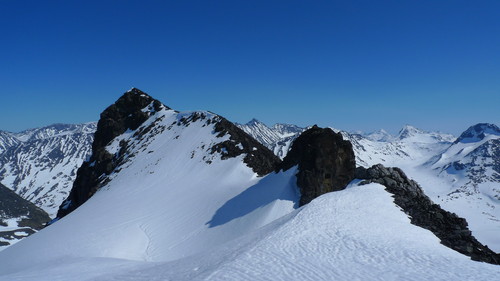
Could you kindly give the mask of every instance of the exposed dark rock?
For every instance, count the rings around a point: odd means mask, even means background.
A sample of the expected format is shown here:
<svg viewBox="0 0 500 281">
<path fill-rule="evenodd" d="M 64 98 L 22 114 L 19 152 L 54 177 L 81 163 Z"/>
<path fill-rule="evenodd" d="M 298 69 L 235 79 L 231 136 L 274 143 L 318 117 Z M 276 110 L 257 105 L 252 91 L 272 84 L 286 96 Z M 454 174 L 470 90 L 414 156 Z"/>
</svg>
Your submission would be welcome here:
<svg viewBox="0 0 500 281">
<path fill-rule="evenodd" d="M 13 191 L 1 184 L 0 185 L 0 226 L 2 223 L 2 219 L 14 218 L 27 217 L 22 219 L 19 226 L 22 227 L 29 227 L 38 230 L 42 228 L 50 219 L 47 213 L 32 203 L 18 195 Z"/>
<path fill-rule="evenodd" d="M 459 217 L 455 214 L 444 210 L 438 205 L 432 202 L 423 192 L 420 186 L 414 181 L 409 179 L 400 168 L 387 168 L 379 164 L 367 169 L 359 166 L 356 170 L 356 178 L 365 180 L 360 184 L 366 184 L 372 182 L 378 183 L 385 186 L 387 191 L 394 195 L 394 201 L 410 218 L 412 224 L 422 227 L 431 231 L 440 239 L 442 244 L 454 250 L 470 257 L 474 260 L 486 262 L 494 264 L 500 264 L 500 255 L 492 251 L 487 247 L 478 242 L 467 227 L 468 225 L 465 219 Z"/>
<path fill-rule="evenodd" d="M 294 166 L 298 165 L 297 184 L 301 192 L 300 206 L 304 205 L 321 195 L 330 192 L 344 189 L 350 181 L 354 178 L 355 166 L 355 156 L 350 142 L 343 139 L 341 133 L 336 133 L 332 130 L 328 128 L 324 129 L 314 126 L 304 132 L 294 141 L 290 150 L 279 167 L 279 170 L 287 170 Z"/>
<path fill-rule="evenodd" d="M 70 213 L 85 202 L 98 190 L 102 183 L 103 179 L 103 175 L 109 175 L 120 162 L 121 155 L 126 150 L 120 149 L 119 155 L 112 155 L 107 152 L 105 148 L 111 140 L 129 130 L 135 130 L 147 120 L 151 114 L 163 108 L 169 108 L 145 93 L 135 88 L 128 91 L 113 104 L 102 112 L 96 130 L 92 147 L 92 154 L 89 161 L 84 162 L 77 172 L 77 176 L 72 189 L 67 199 L 61 205 L 57 214 L 57 219 L 61 218 Z M 148 106 L 152 107 L 148 110 L 143 110 Z M 127 143 L 121 143 L 122 149 Z"/>
<path fill-rule="evenodd" d="M 23 238 L 32 234 L 37 230 L 41 229 L 50 219 L 47 213 L 32 203 L 24 199 L 8 188 L 0 184 L 0 226 L 7 226 L 6 220 L 11 219 L 17 219 L 18 223 L 18 228 L 7 231 L 0 231 L 0 238 L 7 240 L 18 240 Z M 6 246 L 12 243 L 9 242 L 1 242 L 0 246 Z"/>
<path fill-rule="evenodd" d="M 229 140 L 216 144 L 211 148 L 212 153 L 216 151 L 222 154 L 222 159 L 230 158 L 245 154 L 244 163 L 260 176 L 262 176 L 274 171 L 281 161 L 274 153 L 234 124 L 226 119 L 219 116 L 216 124 L 215 125 L 215 132 L 219 138 L 229 133 L 230 138 Z"/>
</svg>

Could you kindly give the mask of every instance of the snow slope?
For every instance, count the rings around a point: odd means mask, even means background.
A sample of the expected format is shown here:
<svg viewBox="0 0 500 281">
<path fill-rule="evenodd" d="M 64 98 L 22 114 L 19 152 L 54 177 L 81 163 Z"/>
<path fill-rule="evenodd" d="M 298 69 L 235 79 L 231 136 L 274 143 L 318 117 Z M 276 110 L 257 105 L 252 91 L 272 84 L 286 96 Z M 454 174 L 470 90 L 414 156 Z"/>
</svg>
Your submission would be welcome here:
<svg viewBox="0 0 500 281">
<path fill-rule="evenodd" d="M 90 154 L 96 123 L 75 124 L 77 125 L 56 124 L 41 128 L 27 130 L 20 133 L 12 134 L 18 142 L 8 148 L 4 153 L 0 154 L 0 182 L 11 189 L 24 198 L 32 202 L 43 209 L 53 217 L 57 211 L 58 207 L 67 195 L 76 176 L 76 172 L 80 165 Z"/>
<path fill-rule="evenodd" d="M 500 194 L 500 130 L 494 124 L 478 124 L 467 129 L 458 139 L 451 135 L 437 132 L 428 132 L 408 125 L 404 126 L 395 137 L 382 130 L 368 134 L 359 133 L 350 133 L 333 129 L 341 134 L 352 143 L 356 158 L 357 165 L 367 167 L 380 163 L 388 167 L 393 166 L 402 168 L 407 175 L 417 181 L 434 202 L 438 203 L 445 209 L 467 219 L 471 230 L 478 240 L 487 245 L 496 252 L 500 252 Z M 285 157 L 293 138 L 279 140 L 274 145 L 269 143 L 267 147 L 279 147 L 274 152 L 281 157 Z M 257 140 L 261 130 L 247 130 L 253 135 L 257 135 Z M 255 125 L 255 121 L 245 126 Z M 259 124 L 260 129 L 266 125 Z"/>
<path fill-rule="evenodd" d="M 27 239 L 16 248 L 6 250 L 16 252 L 16 255 L 4 254 L 10 258 L 0 262 L 5 265 L 1 270 L 11 271 L 65 256 L 118 258 L 131 260 L 160 261 L 173 260 L 202 251 L 208 250 L 268 223 L 294 210 L 298 197 L 294 181 L 290 180 L 293 169 L 285 173 L 259 178 L 243 161 L 243 155 L 221 161 L 221 154 L 209 152 L 214 144 L 228 140 L 229 136 L 218 137 L 214 131 L 214 123 L 206 122 L 219 116 L 206 112 L 179 112 L 163 109 L 144 123 L 137 132 L 156 122 L 155 128 L 149 131 L 147 136 L 140 137 L 130 130 L 114 139 L 106 148 L 110 153 L 116 153 L 122 140 L 129 141 L 128 159 L 109 176 L 109 182 L 104 186 L 88 201 L 78 209 L 32 238 Z M 182 126 L 180 120 L 194 114 L 207 116 Z M 65 247 L 53 247 L 63 243 Z"/>
<path fill-rule="evenodd" d="M 45 229 L 0 252 L 0 280 L 315 280 L 416 279 L 448 280 L 459 279 L 492 280 L 500 273 L 498 266 L 476 262 L 442 245 L 431 232 L 410 224 L 409 218 L 394 203 L 390 195 L 379 185 L 352 186 L 343 191 L 326 194 L 297 210 L 298 195 L 296 184 L 295 169 L 260 177 L 244 162 L 244 155 L 228 157 L 230 151 L 212 149 L 223 142 L 234 142 L 229 135 L 218 132 L 216 127 L 222 118 L 209 112 L 178 112 L 152 103 L 141 110 L 150 117 L 135 130 L 129 130 L 111 140 L 104 149 L 119 159 L 118 166 L 108 175 L 103 174 L 103 185 L 92 197 L 77 209 Z M 245 145 L 234 143 L 235 147 Z"/>
<path fill-rule="evenodd" d="M 438 239 L 431 232 L 410 224 L 408 217 L 395 205 L 390 195 L 378 184 L 359 186 L 352 184 L 347 190 L 325 194 L 303 207 L 287 214 L 261 228 L 246 232 L 233 240 L 227 240 L 216 248 L 198 244 L 200 251 L 192 255 L 180 256 L 176 258 L 147 262 L 147 249 L 151 251 L 159 250 L 157 243 L 146 247 L 137 247 L 138 241 L 122 245 L 121 253 L 114 250 L 113 255 L 106 251 L 114 242 L 111 233 L 103 237 L 91 235 L 94 243 L 83 242 L 94 249 L 81 252 L 65 248 L 68 244 L 66 240 L 56 244 L 44 245 L 45 252 L 35 249 L 35 253 L 19 259 L 24 250 L 28 251 L 27 245 L 42 241 L 51 242 L 49 232 L 60 233 L 56 226 L 44 230 L 0 253 L 0 280 L 150 280 L 394 280 L 495 280 L 500 272 L 499 266 L 476 262 L 440 244 Z M 114 237 L 123 236 L 115 230 L 134 233 L 135 229 L 128 223 L 115 223 Z M 60 222 L 67 225 L 78 218 L 71 215 Z M 256 220 L 257 215 L 248 214 L 244 219 Z M 42 261 L 34 261 L 33 255 L 43 255 Z M 139 220 L 145 224 L 150 221 L 150 217 L 144 217 Z M 130 260 L 130 253 L 135 253 L 136 259 Z M 192 250 L 195 245 L 186 246 Z"/>
</svg>

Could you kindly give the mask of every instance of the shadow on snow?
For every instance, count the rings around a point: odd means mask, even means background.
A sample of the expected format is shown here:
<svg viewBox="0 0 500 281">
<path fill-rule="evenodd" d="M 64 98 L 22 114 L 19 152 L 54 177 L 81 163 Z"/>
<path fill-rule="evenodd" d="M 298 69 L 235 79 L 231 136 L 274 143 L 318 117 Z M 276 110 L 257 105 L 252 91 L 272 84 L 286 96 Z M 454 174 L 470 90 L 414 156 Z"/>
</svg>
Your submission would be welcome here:
<svg viewBox="0 0 500 281">
<path fill-rule="evenodd" d="M 284 200 L 294 202 L 294 208 L 298 208 L 298 201 L 300 196 L 296 186 L 296 179 L 295 175 L 296 169 L 292 168 L 285 172 L 275 173 L 267 175 L 256 184 L 248 188 L 238 195 L 228 201 L 216 211 L 211 220 L 206 223 L 210 228 L 222 225 L 233 220 L 244 216 L 277 200 Z"/>
</svg>

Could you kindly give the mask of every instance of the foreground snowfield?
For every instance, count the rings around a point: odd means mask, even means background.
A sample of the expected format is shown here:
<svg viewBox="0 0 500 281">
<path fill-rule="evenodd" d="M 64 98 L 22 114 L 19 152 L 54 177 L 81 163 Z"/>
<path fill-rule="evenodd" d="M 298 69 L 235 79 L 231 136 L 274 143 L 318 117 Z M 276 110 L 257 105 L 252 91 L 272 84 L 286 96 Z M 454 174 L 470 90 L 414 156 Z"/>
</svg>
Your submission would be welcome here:
<svg viewBox="0 0 500 281">
<path fill-rule="evenodd" d="M 64 240 L 57 244 L 45 245 L 45 249 L 52 258 L 40 263 L 33 262 L 32 254 L 26 253 L 24 266 L 12 269 L 6 261 L 8 251 L 42 238 L 49 228 L 4 251 L 2 257 L 2 280 L 495 280 L 500 272 L 500 267 L 472 261 L 467 257 L 441 245 L 436 237 L 430 232 L 410 224 L 408 217 L 393 203 L 390 195 L 382 186 L 375 184 L 357 186 L 353 185 L 346 190 L 327 194 L 261 228 L 249 232 L 209 250 L 206 245 L 197 245 L 198 253 L 184 258 L 178 257 L 170 261 L 146 262 L 147 255 L 132 261 L 131 256 L 138 257 L 147 253 L 147 247 L 138 247 L 132 239 L 128 245 L 123 243 L 121 255 L 115 251 L 113 255 L 105 255 L 109 246 L 98 242 L 112 243 L 113 237 L 120 237 L 121 233 L 116 233 L 119 227 L 122 232 L 131 230 L 125 225 L 107 230 L 115 233 L 106 237 L 97 237 L 81 242 L 94 250 L 75 252 Z M 149 250 L 160 250 L 155 247 Z"/>
</svg>

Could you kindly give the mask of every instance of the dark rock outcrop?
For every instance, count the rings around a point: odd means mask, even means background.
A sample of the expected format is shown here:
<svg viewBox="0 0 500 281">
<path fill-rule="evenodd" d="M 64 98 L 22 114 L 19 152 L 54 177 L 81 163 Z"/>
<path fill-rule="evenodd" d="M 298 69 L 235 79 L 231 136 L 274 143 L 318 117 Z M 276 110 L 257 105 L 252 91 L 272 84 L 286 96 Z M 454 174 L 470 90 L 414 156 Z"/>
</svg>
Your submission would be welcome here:
<svg viewBox="0 0 500 281">
<path fill-rule="evenodd" d="M 50 219 L 47 213 L 32 203 L 18 195 L 13 191 L 1 184 L 0 185 L 0 225 L 3 225 L 1 219 L 26 217 L 19 222 L 19 226 L 24 227 L 29 227 L 38 230 L 42 228 Z"/>
<path fill-rule="evenodd" d="M 315 198 L 323 194 L 334 191 L 343 190 L 354 177 L 355 167 L 355 156 L 350 142 L 343 139 L 341 133 L 336 133 L 332 130 L 328 128 L 320 128 L 316 125 L 304 132 L 294 141 L 290 150 L 279 167 L 279 170 L 287 170 L 294 166 L 298 165 L 297 184 L 301 192 L 300 206 L 307 204 Z"/>
<path fill-rule="evenodd" d="M 500 255 L 493 252 L 488 247 L 483 245 L 473 237 L 465 219 L 459 217 L 455 214 L 444 210 L 438 205 L 432 202 L 423 192 L 421 188 L 415 181 L 408 179 L 402 170 L 398 168 L 387 168 L 379 164 L 367 169 L 359 166 L 356 170 L 356 178 L 365 180 L 360 184 L 365 184 L 373 182 L 378 183 L 385 186 L 387 191 L 394 195 L 394 201 L 411 218 L 411 223 L 420 227 L 430 230 L 440 239 L 442 244 L 454 250 L 470 257 L 474 260 L 486 262 L 494 264 L 500 264 Z"/>
<path fill-rule="evenodd" d="M 50 219 L 47 213 L 32 203 L 21 197 L 11 190 L 0 183 L 0 237 L 7 241 L 12 240 L 18 240 L 27 236 L 44 227 L 44 226 Z M 1 231 L 1 226 L 7 226 L 6 219 L 15 219 L 18 221 L 16 229 L 7 231 Z M 12 243 L 9 242 L 0 242 L 0 246 L 6 246 Z"/>
<path fill-rule="evenodd" d="M 77 172 L 77 176 L 72 189 L 67 199 L 63 201 L 58 211 L 56 219 L 60 219 L 74 210 L 88 200 L 98 189 L 102 183 L 104 175 L 109 175 L 116 167 L 120 162 L 120 153 L 117 155 L 112 155 L 104 149 L 114 138 L 122 134 L 128 130 L 135 130 L 141 125 L 153 114 L 163 108 L 168 108 L 158 101 L 136 88 L 132 88 L 119 98 L 114 104 L 110 106 L 101 113 L 100 117 L 94 137 L 94 141 L 92 147 L 92 154 L 89 161 L 84 162 Z M 120 147 L 124 148 L 127 143 L 123 143 Z M 148 110 L 143 110 L 148 106 L 152 107 Z"/>
</svg>

